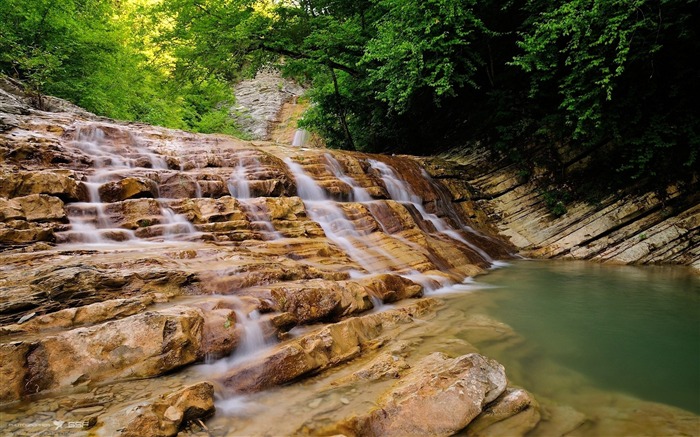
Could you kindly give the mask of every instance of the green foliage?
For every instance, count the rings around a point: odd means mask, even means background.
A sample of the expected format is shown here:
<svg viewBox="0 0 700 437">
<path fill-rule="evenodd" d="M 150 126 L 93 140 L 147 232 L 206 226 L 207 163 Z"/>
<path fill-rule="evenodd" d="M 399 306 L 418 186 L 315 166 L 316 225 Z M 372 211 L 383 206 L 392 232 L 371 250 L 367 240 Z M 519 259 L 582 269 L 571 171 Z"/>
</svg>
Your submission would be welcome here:
<svg viewBox="0 0 700 437">
<path fill-rule="evenodd" d="M 567 211 L 566 204 L 571 200 L 570 193 L 566 190 L 559 188 L 551 188 L 539 190 L 542 198 L 550 213 L 556 217 L 563 216 Z"/>
<path fill-rule="evenodd" d="M 108 0 L 63 0 L 59 2 L 48 0 L 4 0 L 3 13 L 0 17 L 0 72 L 24 81 L 31 92 L 37 95 L 48 94 L 68 99 L 90 111 L 118 119 L 143 121 L 148 123 L 205 132 L 223 132 L 235 134 L 237 130 L 222 107 L 233 102 L 233 96 L 228 84 L 204 73 L 178 81 L 174 80 L 166 62 L 151 55 L 159 49 L 153 46 L 154 32 L 162 30 L 146 17 L 152 16 L 149 9 L 139 4 L 138 0 L 119 2 Z"/>
<path fill-rule="evenodd" d="M 233 101 L 230 83 L 255 73 L 261 66 L 272 65 L 309 86 L 312 105 L 301 125 L 322 135 L 331 147 L 386 152 L 432 153 L 455 145 L 476 144 L 489 147 L 500 157 L 526 165 L 536 153 L 545 166 L 564 175 L 570 159 L 589 158 L 602 192 L 633 182 L 661 187 L 672 180 L 696 184 L 700 141 L 700 119 L 697 115 L 698 76 L 691 59 L 700 50 L 698 2 L 691 0 L 581 0 L 549 1 L 402 0 L 163 0 L 151 7 L 143 0 L 64 0 L 4 0 L 6 13 L 0 17 L 0 71 L 27 81 L 34 90 L 56 94 L 102 114 L 206 132 L 238 133 L 227 112 Z M 566 199 L 550 193 L 552 208 L 559 212 Z"/>
<path fill-rule="evenodd" d="M 512 62 L 529 74 L 531 100 L 547 111 L 558 136 L 572 139 L 581 150 L 591 150 L 606 144 L 612 153 L 597 162 L 611 175 L 617 174 L 625 179 L 646 180 L 662 185 L 673 179 L 691 180 L 696 169 L 700 142 L 700 120 L 696 115 L 698 92 L 697 71 L 691 66 L 689 53 L 696 53 L 700 47 L 697 3 L 684 0 L 636 1 L 605 0 L 571 0 L 557 5 L 529 3 L 532 18 L 523 25 L 519 47 L 524 51 Z"/>
</svg>

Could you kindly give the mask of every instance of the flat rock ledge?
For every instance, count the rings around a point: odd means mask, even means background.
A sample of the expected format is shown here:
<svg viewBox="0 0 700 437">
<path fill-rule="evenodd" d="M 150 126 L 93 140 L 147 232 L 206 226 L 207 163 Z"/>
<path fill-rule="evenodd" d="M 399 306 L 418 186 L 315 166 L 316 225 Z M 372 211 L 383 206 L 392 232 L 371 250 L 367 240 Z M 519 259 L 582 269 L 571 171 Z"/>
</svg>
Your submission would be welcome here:
<svg viewBox="0 0 700 437">
<path fill-rule="evenodd" d="M 377 403 L 377 407 L 369 412 L 348 418 L 329 429 L 322 430 L 319 434 L 334 433 L 349 436 L 449 436 L 465 429 L 470 436 L 498 435 L 501 431 L 507 433 L 502 435 L 524 435 L 536 426 L 539 416 L 537 404 L 526 391 L 507 387 L 507 379 L 502 365 L 477 353 L 472 353 L 455 358 L 436 352 L 424 358 L 399 378 L 397 382 Z"/>
</svg>

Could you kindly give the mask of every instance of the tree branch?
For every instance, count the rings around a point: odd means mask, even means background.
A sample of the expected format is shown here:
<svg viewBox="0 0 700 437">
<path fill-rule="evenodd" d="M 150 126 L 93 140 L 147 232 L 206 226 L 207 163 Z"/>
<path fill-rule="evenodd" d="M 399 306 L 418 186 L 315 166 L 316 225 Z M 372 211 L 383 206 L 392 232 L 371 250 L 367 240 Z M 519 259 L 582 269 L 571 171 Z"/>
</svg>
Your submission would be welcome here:
<svg viewBox="0 0 700 437">
<path fill-rule="evenodd" d="M 332 60 L 319 60 L 312 56 L 307 54 L 286 49 L 269 46 L 264 43 L 260 44 L 262 49 L 276 54 L 290 57 L 294 59 L 302 59 L 315 60 L 322 64 L 334 69 L 340 70 L 345 72 L 356 78 L 362 75 L 362 74 L 359 70 Z"/>
</svg>

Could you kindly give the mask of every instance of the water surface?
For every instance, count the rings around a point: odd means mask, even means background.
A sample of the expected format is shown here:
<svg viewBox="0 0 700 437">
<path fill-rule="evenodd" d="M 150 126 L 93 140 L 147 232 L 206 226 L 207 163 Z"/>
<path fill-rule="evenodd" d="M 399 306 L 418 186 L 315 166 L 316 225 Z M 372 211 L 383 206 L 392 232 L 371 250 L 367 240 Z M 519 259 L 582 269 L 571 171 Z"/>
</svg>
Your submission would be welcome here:
<svg viewBox="0 0 700 437">
<path fill-rule="evenodd" d="M 546 392 L 548 396 L 556 396 L 545 373 L 536 367 L 543 357 L 583 375 L 592 385 L 602 389 L 618 391 L 646 400 L 672 405 L 700 415 L 700 278 L 681 268 L 613 266 L 581 262 L 522 261 L 479 278 L 479 282 L 497 286 L 467 295 L 450 299 L 450 305 L 463 308 L 466 313 L 481 312 L 511 326 L 526 342 L 518 347 L 522 352 L 476 344 L 485 353 L 502 362 L 509 369 L 509 362 L 517 361 L 528 381 L 519 381 L 530 390 Z"/>
</svg>

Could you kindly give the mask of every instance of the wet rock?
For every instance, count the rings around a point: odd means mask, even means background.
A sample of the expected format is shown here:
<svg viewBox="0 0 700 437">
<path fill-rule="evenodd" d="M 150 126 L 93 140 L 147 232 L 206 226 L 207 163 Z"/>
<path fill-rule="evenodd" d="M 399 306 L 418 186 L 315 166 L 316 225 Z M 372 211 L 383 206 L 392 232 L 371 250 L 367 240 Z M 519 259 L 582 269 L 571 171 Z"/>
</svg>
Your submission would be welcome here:
<svg viewBox="0 0 700 437">
<path fill-rule="evenodd" d="M 146 197 L 151 198 L 158 197 L 158 188 L 155 182 L 150 179 L 133 177 L 129 177 L 119 181 L 104 183 L 99 189 L 99 194 L 102 201 L 107 202 L 114 202 L 128 199 L 141 198 Z"/>
<path fill-rule="evenodd" d="M 363 279 L 359 281 L 363 286 L 367 288 L 370 294 L 381 299 L 385 303 L 395 302 L 403 299 L 422 296 L 422 286 L 417 284 L 410 280 L 397 275 L 389 274 L 382 274 Z"/>
<path fill-rule="evenodd" d="M 201 354 L 206 357 L 215 358 L 225 356 L 231 353 L 239 343 L 242 335 L 241 331 L 236 328 L 236 316 L 234 311 L 230 309 L 222 308 L 204 312 L 204 321 L 201 348 Z"/>
<path fill-rule="evenodd" d="M 339 425 L 338 430 L 348 435 L 377 436 L 437 435 L 451 435 L 464 428 L 481 413 L 484 406 L 498 398 L 506 387 L 506 379 L 503 367 L 496 362 L 475 353 L 452 359 L 441 353 L 433 353 L 415 365 L 380 402 L 379 408 L 365 415 L 349 419 Z"/>
<path fill-rule="evenodd" d="M 524 436 L 538 425 L 540 419 L 539 406 L 532 396 L 526 390 L 514 388 L 507 388 L 505 392 L 485 408 L 483 412 L 470 423 L 466 430 L 466 436 L 472 437 Z"/>
<path fill-rule="evenodd" d="M 94 324 L 143 312 L 153 299 L 147 298 L 116 299 L 87 305 L 76 308 L 70 308 L 39 316 L 23 322 L 21 318 L 16 325 L 10 325 L 0 326 L 0 334 L 5 334 L 38 331 L 44 329 L 66 328 L 78 326 L 85 324 Z"/>
<path fill-rule="evenodd" d="M 335 282 L 320 280 L 311 280 L 303 283 L 271 288 L 270 293 L 281 311 L 289 312 L 297 319 L 298 323 L 307 323 L 321 320 L 337 318 L 349 314 L 365 311 L 372 307 L 369 297 L 364 289 L 357 287 L 343 287 Z"/>
<path fill-rule="evenodd" d="M 399 325 L 411 322 L 413 317 L 428 313 L 438 302 L 431 299 L 424 299 L 406 307 L 370 315 L 346 319 L 295 339 L 276 349 L 268 355 L 242 367 L 232 370 L 230 374 L 223 376 L 220 380 L 227 389 L 234 392 L 253 392 L 294 380 L 302 376 L 312 374 L 346 361 L 359 355 L 365 350 L 374 348 L 381 343 L 379 337 L 384 333 Z"/>
<path fill-rule="evenodd" d="M 116 430 L 117 434 L 126 437 L 136 437 L 151 436 L 156 437 L 175 436 L 183 426 L 192 421 L 205 419 L 213 414 L 215 410 L 214 401 L 214 388 L 209 382 L 201 382 L 178 391 L 148 403 L 140 404 L 123 413 L 123 417 L 118 418 L 123 421 L 120 428 Z"/>
</svg>

